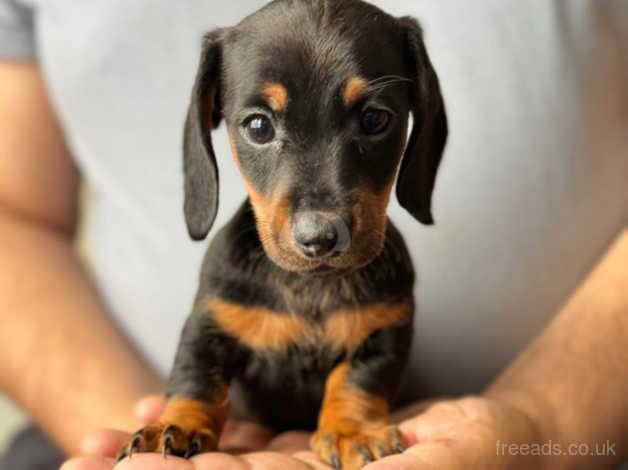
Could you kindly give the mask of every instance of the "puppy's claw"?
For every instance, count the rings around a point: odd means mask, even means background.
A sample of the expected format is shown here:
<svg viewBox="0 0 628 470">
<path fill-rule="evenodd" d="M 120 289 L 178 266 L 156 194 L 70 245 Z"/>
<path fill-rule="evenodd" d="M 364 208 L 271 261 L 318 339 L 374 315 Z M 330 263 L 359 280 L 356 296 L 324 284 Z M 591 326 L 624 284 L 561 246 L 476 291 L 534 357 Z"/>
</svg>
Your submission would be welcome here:
<svg viewBox="0 0 628 470">
<path fill-rule="evenodd" d="M 128 456 L 125 449 L 121 449 L 117 456 L 116 460 L 116 464 L 117 463 L 121 461 Z"/>
<path fill-rule="evenodd" d="M 163 455 L 164 459 L 166 459 L 168 455 L 172 453 L 172 440 L 171 436 L 167 435 L 164 437 L 163 450 Z"/>
<path fill-rule="evenodd" d="M 393 439 L 393 447 L 396 452 L 401 454 L 401 453 L 405 452 L 406 448 L 403 441 L 403 438 L 400 431 L 396 428 L 395 429 L 394 427 L 392 441 Z"/>
<path fill-rule="evenodd" d="M 377 450 L 380 458 L 386 457 L 389 453 L 385 447 L 381 445 L 378 445 Z"/>
<path fill-rule="evenodd" d="M 200 438 L 195 438 L 190 445 L 186 451 L 184 455 L 184 459 L 188 459 L 194 456 L 200 451 L 201 447 L 201 443 L 199 439 Z"/>
<path fill-rule="evenodd" d="M 403 437 L 396 427 L 377 423 L 373 425 L 368 425 L 361 428 L 357 428 L 351 432 L 339 432 L 334 430 L 320 429 L 313 435 L 311 442 L 312 448 L 324 462 L 328 462 L 335 470 L 358 470 L 377 460 L 398 452 L 402 452 L 406 449 L 403 444 Z"/>
<path fill-rule="evenodd" d="M 148 452 L 160 453 L 166 460 L 169 455 L 188 459 L 203 452 L 209 452 L 215 450 L 218 439 L 213 431 L 204 428 L 194 429 L 187 429 L 174 424 L 164 424 L 158 423 L 143 428 L 130 439 L 128 444 L 121 450 L 118 459 L 120 460 L 135 453 Z"/>
<path fill-rule="evenodd" d="M 139 435 L 135 435 L 130 445 L 129 452 L 128 454 L 129 458 L 132 458 L 133 454 L 137 452 L 138 451 L 141 440 L 141 436 Z"/>
<path fill-rule="evenodd" d="M 363 460 L 365 465 L 374 462 L 374 458 L 368 448 L 362 445 L 358 447 L 358 451 L 360 454 Z"/>
<path fill-rule="evenodd" d="M 120 462 L 127 457 L 132 459 L 133 454 L 137 452 L 139 448 L 141 441 L 141 435 L 137 434 L 133 436 L 132 440 L 127 446 L 122 448 L 117 455 L 116 462 Z"/>
</svg>

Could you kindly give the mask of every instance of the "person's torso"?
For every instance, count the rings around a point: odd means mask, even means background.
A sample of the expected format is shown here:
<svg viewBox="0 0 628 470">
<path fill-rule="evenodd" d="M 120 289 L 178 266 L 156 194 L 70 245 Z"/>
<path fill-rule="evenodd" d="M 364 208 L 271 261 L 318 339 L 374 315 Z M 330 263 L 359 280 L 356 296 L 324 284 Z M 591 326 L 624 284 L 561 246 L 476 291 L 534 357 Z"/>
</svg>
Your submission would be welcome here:
<svg viewBox="0 0 628 470">
<path fill-rule="evenodd" d="M 435 227 L 423 228 L 394 204 L 390 211 L 412 254 L 417 272 L 415 341 L 408 384 L 412 395 L 464 393 L 479 390 L 543 327 L 625 223 L 628 212 L 628 71 L 613 24 L 614 18 L 598 1 L 567 2 L 486 0 L 481 2 L 380 0 L 373 3 L 394 14 L 417 16 L 424 26 L 428 50 L 441 80 L 450 122 L 450 138 L 438 179 L 434 201 Z M 266 2 L 257 0 L 172 2 L 164 0 L 73 2 L 66 0 L 28 0 L 35 7 L 40 61 L 70 144 L 91 189 L 83 219 L 88 254 L 100 291 L 116 319 L 145 354 L 165 373 L 171 365 L 180 330 L 193 299 L 205 244 L 190 242 L 183 222 L 181 140 L 183 123 L 203 33 L 215 27 L 231 25 Z M 224 127 L 214 140 L 221 177 L 221 205 L 216 227 L 223 225 L 245 197 L 243 186 L 230 156 Z"/>
</svg>

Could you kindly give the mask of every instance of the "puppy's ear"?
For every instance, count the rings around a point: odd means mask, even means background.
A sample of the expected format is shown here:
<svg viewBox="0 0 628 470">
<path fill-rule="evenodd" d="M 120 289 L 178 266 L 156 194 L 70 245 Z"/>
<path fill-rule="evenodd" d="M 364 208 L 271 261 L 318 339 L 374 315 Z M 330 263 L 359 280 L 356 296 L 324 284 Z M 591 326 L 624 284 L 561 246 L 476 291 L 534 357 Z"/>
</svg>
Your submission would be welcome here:
<svg viewBox="0 0 628 470">
<path fill-rule="evenodd" d="M 426 51 L 421 27 L 416 20 L 410 17 L 399 18 L 405 39 L 405 58 L 413 81 L 410 92 L 411 107 L 414 123 L 406 151 L 401 163 L 396 190 L 399 203 L 419 221 L 424 224 L 429 225 L 434 223 L 431 210 L 431 200 L 437 172 L 447 139 L 448 127 L 444 104 L 438 79 Z"/>
<path fill-rule="evenodd" d="M 185 126 L 183 151 L 184 163 L 185 193 L 184 210 L 188 231 L 192 239 L 201 240 L 206 237 L 214 221 L 218 206 L 219 188 L 218 171 L 211 138 L 211 130 L 218 126 L 222 117 L 220 84 L 221 76 L 223 30 L 217 30 L 205 35 L 198 70 L 193 89 Z"/>
</svg>

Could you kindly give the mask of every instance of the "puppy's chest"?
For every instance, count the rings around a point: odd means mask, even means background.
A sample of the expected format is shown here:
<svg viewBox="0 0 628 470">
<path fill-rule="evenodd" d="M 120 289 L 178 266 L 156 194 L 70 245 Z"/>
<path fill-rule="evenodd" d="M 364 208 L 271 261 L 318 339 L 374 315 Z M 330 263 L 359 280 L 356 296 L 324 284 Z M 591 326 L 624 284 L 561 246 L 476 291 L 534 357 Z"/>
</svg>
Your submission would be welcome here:
<svg viewBox="0 0 628 470">
<path fill-rule="evenodd" d="M 339 281 L 335 286 L 284 286 L 274 293 L 275 302 L 271 303 L 249 299 L 244 303 L 216 295 L 209 299 L 208 306 L 214 320 L 220 328 L 249 348 L 257 351 L 284 352 L 294 348 L 326 350 L 332 353 L 353 352 L 372 334 L 378 330 L 402 323 L 412 316 L 412 302 L 409 298 L 371 299 L 363 296 L 352 286 Z"/>
</svg>

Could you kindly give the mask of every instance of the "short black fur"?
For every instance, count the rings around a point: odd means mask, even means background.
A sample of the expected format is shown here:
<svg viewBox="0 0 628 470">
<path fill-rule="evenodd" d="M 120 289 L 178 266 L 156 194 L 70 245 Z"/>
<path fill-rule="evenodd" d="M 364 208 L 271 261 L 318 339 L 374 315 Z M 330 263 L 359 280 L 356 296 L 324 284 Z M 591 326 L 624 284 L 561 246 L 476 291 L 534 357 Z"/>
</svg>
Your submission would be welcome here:
<svg viewBox="0 0 628 470">
<path fill-rule="evenodd" d="M 411 347 L 412 316 L 374 332 L 356 349 L 334 349 L 320 343 L 295 344 L 282 351 L 254 350 L 221 329 L 207 305 L 212 297 L 245 306 L 262 307 L 283 314 L 297 315 L 317 324 L 344 309 L 358 310 L 373 305 L 412 297 L 414 273 L 403 239 L 391 222 L 374 213 L 370 218 L 364 215 L 378 201 L 365 203 L 357 213 L 356 204 L 368 195 L 384 194 L 399 171 L 396 194 L 401 205 L 422 223 L 432 224 L 431 197 L 447 134 L 447 120 L 436 74 L 426 53 L 419 24 L 408 18 L 397 19 L 368 4 L 357 0 L 276 0 L 235 27 L 210 33 L 205 41 L 185 131 L 185 214 L 191 237 L 202 240 L 211 228 L 218 207 L 218 173 L 210 132 L 224 117 L 242 174 L 259 199 L 270 200 L 278 189 L 283 189 L 289 217 L 302 210 L 334 211 L 354 230 L 356 213 L 367 223 L 383 220 L 383 228 L 366 226 L 362 235 L 355 233 L 354 250 L 321 260 L 307 260 L 293 254 L 277 253 L 268 247 L 259 216 L 271 217 L 247 199 L 229 223 L 215 237 L 205 257 L 195 309 L 185 326 L 167 393 L 210 402 L 221 382 L 233 383 L 234 409 L 277 430 L 315 427 L 327 376 L 341 361 L 351 363 L 349 379 L 354 386 L 392 401 Z M 378 106 L 392 110 L 391 130 L 377 140 L 360 136 L 356 118 L 365 106 Z M 277 127 L 277 145 L 253 146 L 242 132 L 243 121 L 253 112 L 264 114 Z M 290 97 L 286 111 L 272 111 L 260 91 L 268 83 L 282 83 Z M 367 96 L 347 106 L 341 95 L 343 87 L 352 75 L 368 79 Z M 409 111 L 414 114 L 414 127 L 406 147 L 405 138 Z"/>
</svg>

